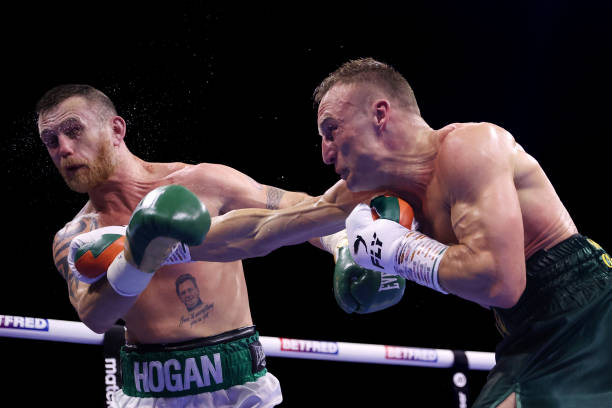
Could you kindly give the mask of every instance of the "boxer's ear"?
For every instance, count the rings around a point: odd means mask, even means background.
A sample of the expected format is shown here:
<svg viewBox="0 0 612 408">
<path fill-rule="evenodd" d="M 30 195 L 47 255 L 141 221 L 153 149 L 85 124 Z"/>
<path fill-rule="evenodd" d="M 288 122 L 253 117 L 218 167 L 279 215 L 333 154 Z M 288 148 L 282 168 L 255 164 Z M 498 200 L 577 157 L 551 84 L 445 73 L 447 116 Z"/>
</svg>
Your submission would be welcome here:
<svg viewBox="0 0 612 408">
<path fill-rule="evenodd" d="M 118 116 L 114 116 L 111 120 L 111 124 L 113 143 L 117 147 L 125 137 L 126 133 L 126 122 L 122 117 Z"/>
<path fill-rule="evenodd" d="M 375 125 L 378 131 L 377 134 L 381 135 L 383 131 L 384 131 L 389 120 L 390 108 L 390 102 L 385 99 L 377 99 L 372 105 L 372 109 Z"/>
</svg>

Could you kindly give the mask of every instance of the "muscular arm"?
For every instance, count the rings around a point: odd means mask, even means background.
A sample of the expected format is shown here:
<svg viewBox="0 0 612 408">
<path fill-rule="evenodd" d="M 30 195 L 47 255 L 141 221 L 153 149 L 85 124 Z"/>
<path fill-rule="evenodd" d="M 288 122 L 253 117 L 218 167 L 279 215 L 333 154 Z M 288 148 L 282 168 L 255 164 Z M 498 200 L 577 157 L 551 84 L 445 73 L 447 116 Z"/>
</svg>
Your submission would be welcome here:
<svg viewBox="0 0 612 408">
<path fill-rule="evenodd" d="M 67 260 L 70 242 L 77 235 L 99 228 L 96 218 L 84 216 L 74 220 L 56 234 L 53 244 L 53 254 L 56 267 L 67 283 L 69 299 L 79 316 L 80 320 L 92 330 L 98 333 L 103 333 L 115 324 L 135 303 L 137 296 L 131 297 L 124 297 L 117 294 L 109 284 L 105 277 L 91 285 L 79 281 L 70 270 Z"/>
<path fill-rule="evenodd" d="M 459 244 L 450 246 L 440 264 L 439 279 L 442 286 L 451 293 L 487 306 L 510 307 L 517 302 L 525 287 L 525 267 L 523 222 L 517 193 L 513 178 L 513 161 L 515 145 L 513 138 L 501 129 L 483 124 L 472 130 L 449 136 L 440 152 L 440 180 L 448 190 L 452 227 Z"/>
<path fill-rule="evenodd" d="M 298 244 L 313 238 L 334 233 L 344 228 L 345 218 L 357 203 L 369 200 L 375 194 L 371 192 L 354 193 L 350 192 L 343 181 L 340 181 L 319 197 L 312 197 L 296 200 L 297 204 L 276 210 L 251 208 L 235 210 L 213 219 L 211 227 L 202 245 L 191 248 L 192 259 L 210 261 L 230 261 L 262 256 L 282 246 Z"/>
<path fill-rule="evenodd" d="M 233 210 L 247 208 L 256 208 L 273 210 L 291 207 L 305 200 L 314 198 L 305 193 L 288 191 L 272 186 L 259 183 L 240 171 L 227 166 L 215 164 L 202 164 L 198 166 L 199 172 L 198 182 L 206 189 L 214 189 L 214 195 L 219 204 L 219 215 L 224 214 Z"/>
</svg>

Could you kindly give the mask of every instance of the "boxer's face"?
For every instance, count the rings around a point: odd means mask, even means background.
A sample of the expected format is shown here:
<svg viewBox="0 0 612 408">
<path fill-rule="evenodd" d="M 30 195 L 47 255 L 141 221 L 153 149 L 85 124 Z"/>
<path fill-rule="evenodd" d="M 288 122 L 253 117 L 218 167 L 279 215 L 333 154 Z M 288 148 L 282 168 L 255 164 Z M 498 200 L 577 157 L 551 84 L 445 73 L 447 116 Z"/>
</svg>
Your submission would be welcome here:
<svg viewBox="0 0 612 408">
<path fill-rule="evenodd" d="M 348 188 L 352 191 L 362 191 L 376 188 L 379 181 L 376 176 L 376 145 L 375 130 L 369 112 L 365 93 L 354 85 L 339 84 L 331 88 L 322 99 L 318 111 L 318 124 L 319 132 L 322 137 L 322 158 L 325 163 L 334 165 L 336 171 L 347 183 Z"/>
<path fill-rule="evenodd" d="M 116 165 L 112 136 L 112 120 L 103 120 L 97 107 L 82 97 L 70 97 L 52 109 L 40 115 L 38 121 L 40 137 L 47 148 L 53 162 L 69 187 L 73 190 L 79 192 L 87 192 L 107 179 L 112 173 Z"/>
</svg>

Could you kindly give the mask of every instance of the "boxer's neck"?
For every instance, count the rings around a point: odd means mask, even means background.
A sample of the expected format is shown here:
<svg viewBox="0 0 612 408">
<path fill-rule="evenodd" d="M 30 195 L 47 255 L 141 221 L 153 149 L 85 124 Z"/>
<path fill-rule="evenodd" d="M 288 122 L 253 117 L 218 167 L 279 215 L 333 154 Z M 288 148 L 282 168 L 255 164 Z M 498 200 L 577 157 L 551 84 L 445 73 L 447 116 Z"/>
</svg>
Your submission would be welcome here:
<svg viewBox="0 0 612 408">
<path fill-rule="evenodd" d="M 154 163 L 149 163 L 135 156 L 128 151 L 124 151 L 113 173 L 106 181 L 95 187 L 89 193 L 90 201 L 96 211 L 104 213 L 110 211 L 122 213 L 125 212 L 131 213 L 143 196 L 148 192 L 161 184 L 161 178 L 164 176 L 159 174 L 159 168 L 160 164 Z"/>
</svg>

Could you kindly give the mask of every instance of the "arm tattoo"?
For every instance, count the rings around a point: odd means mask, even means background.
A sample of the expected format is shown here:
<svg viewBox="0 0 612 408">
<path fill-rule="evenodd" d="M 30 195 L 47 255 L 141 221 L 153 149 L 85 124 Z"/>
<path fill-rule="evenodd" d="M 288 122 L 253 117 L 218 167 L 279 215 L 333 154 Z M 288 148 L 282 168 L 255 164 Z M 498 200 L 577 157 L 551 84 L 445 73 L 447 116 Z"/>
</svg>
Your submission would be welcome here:
<svg viewBox="0 0 612 408">
<path fill-rule="evenodd" d="M 73 282 L 76 290 L 79 282 L 70 271 L 69 266 L 67 261 L 68 255 L 67 251 L 63 257 L 58 254 L 68 248 L 70 242 L 66 242 L 59 248 L 55 249 L 55 265 L 57 269 L 67 283 L 68 285 L 69 296 L 74 298 L 73 286 Z"/>
<path fill-rule="evenodd" d="M 275 187 L 267 186 L 266 191 L 266 209 L 279 209 L 280 202 L 285 193 L 285 191 L 281 189 Z"/>
<path fill-rule="evenodd" d="M 96 219 L 92 219 L 92 223 L 88 223 L 83 220 L 71 224 L 59 231 L 54 242 L 53 251 L 55 261 L 55 265 L 58 271 L 67 282 L 69 295 L 73 299 L 80 283 L 79 281 L 70 270 L 67 260 L 68 260 L 68 249 L 71 241 L 75 236 L 94 229 L 98 228 L 98 223 Z"/>
</svg>

